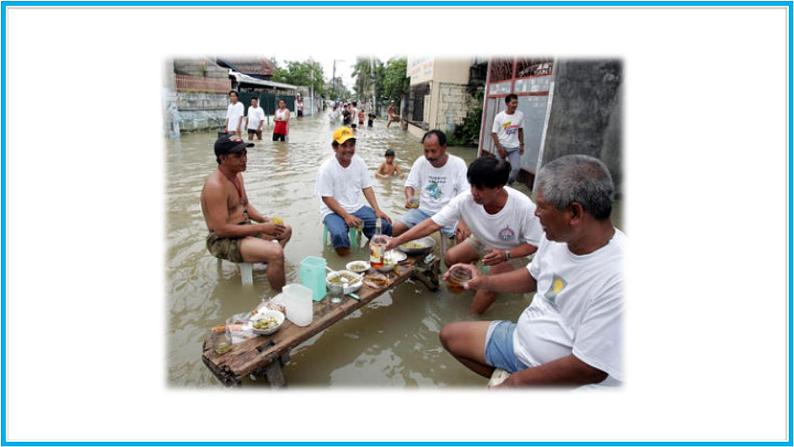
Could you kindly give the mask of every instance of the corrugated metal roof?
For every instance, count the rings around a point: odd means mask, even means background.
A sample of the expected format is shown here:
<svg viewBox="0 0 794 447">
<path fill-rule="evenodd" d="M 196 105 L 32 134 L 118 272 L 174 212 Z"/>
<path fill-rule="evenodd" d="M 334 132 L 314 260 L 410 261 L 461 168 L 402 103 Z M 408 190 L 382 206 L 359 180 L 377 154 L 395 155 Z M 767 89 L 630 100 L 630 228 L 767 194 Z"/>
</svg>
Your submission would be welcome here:
<svg viewBox="0 0 794 447">
<path fill-rule="evenodd" d="M 266 87 L 296 90 L 298 86 L 271 81 L 264 80 L 255 78 L 251 76 L 241 73 L 235 71 L 230 69 L 229 72 L 229 76 L 234 78 L 238 84 L 247 84 L 261 86 Z"/>
</svg>

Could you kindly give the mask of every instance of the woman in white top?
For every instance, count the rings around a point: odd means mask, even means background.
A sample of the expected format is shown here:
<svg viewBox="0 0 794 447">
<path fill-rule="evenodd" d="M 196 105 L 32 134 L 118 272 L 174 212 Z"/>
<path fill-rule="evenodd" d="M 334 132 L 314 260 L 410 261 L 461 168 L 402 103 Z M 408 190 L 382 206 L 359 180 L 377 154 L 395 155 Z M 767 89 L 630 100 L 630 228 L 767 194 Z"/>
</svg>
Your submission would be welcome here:
<svg viewBox="0 0 794 447">
<path fill-rule="evenodd" d="M 278 107 L 275 112 L 274 123 L 274 129 L 272 139 L 272 141 L 285 141 L 288 134 L 288 125 L 290 116 L 290 112 L 287 108 L 284 100 L 280 99 L 278 102 Z"/>
</svg>

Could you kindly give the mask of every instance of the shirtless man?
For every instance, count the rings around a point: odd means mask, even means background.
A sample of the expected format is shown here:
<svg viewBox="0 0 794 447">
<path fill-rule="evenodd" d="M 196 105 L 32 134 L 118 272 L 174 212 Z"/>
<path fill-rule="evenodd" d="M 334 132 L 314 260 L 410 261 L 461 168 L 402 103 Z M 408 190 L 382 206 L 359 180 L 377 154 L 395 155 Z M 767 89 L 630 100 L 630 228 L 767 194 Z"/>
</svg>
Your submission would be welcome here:
<svg viewBox="0 0 794 447">
<path fill-rule="evenodd" d="M 399 165 L 395 163 L 395 152 L 391 149 L 387 149 L 385 153 L 385 160 L 380 166 L 378 170 L 375 174 L 376 177 L 380 179 L 387 179 L 392 176 L 396 176 L 402 178 L 403 174 Z"/>
<path fill-rule="evenodd" d="M 269 218 L 261 215 L 249 202 L 244 186 L 242 172 L 246 170 L 247 156 L 247 147 L 253 147 L 254 143 L 246 143 L 236 137 L 230 138 L 225 136 L 216 140 L 214 148 L 218 169 L 207 177 L 201 195 L 201 208 L 210 233 L 207 239 L 207 249 L 216 257 L 238 263 L 242 262 L 253 263 L 261 262 L 268 264 L 267 277 L 272 288 L 280 293 L 285 283 L 284 262 L 284 247 L 290 239 L 292 231 L 290 226 L 271 222 Z"/>
</svg>

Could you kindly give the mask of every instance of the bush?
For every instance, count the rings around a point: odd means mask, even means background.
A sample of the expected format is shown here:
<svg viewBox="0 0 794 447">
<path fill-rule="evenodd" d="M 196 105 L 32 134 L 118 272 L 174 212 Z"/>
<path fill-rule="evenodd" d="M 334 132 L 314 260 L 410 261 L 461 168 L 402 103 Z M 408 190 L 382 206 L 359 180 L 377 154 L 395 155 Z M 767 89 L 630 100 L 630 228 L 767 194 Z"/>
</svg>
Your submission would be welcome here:
<svg viewBox="0 0 794 447">
<path fill-rule="evenodd" d="M 456 126 L 454 130 L 448 139 L 448 145 L 453 146 L 459 146 L 478 147 L 483 109 L 482 107 L 483 91 L 481 90 L 473 94 L 472 101 L 476 106 L 470 109 L 461 124 Z"/>
</svg>

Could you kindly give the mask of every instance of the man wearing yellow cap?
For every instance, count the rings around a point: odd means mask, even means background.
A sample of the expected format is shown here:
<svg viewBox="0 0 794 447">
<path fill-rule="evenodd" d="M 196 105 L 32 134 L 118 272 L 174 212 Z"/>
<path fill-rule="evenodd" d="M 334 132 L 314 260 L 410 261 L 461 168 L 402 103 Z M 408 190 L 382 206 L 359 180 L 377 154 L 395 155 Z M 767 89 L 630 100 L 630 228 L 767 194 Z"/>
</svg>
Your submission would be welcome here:
<svg viewBox="0 0 794 447">
<path fill-rule="evenodd" d="M 372 178 L 364 161 L 355 155 L 356 138 L 349 127 L 340 127 L 333 132 L 332 145 L 334 156 L 325 161 L 320 167 L 316 184 L 315 191 L 321 200 L 322 219 L 330 234 L 333 246 L 339 256 L 346 256 L 350 251 L 350 243 L 348 232 L 350 227 L 360 227 L 363 223 L 363 232 L 369 239 L 374 234 L 377 216 L 381 218 L 383 234 L 392 235 L 391 218 L 379 208 L 372 185 Z M 361 197 L 362 193 L 371 207 L 365 205 Z"/>
</svg>

